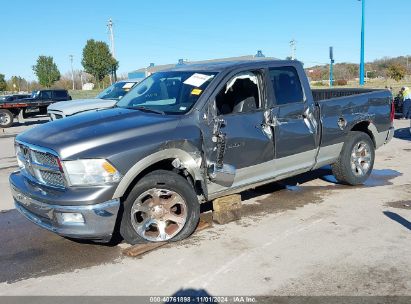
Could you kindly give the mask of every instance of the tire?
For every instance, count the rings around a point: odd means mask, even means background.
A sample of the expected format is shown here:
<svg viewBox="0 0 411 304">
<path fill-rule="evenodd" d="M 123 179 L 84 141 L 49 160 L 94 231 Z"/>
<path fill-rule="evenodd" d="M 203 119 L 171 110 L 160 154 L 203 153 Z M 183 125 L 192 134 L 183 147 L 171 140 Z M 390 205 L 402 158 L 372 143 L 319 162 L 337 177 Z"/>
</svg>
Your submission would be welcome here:
<svg viewBox="0 0 411 304">
<path fill-rule="evenodd" d="M 338 182 L 347 185 L 360 185 L 364 183 L 370 175 L 373 168 L 375 157 L 375 149 L 374 144 L 369 135 L 363 132 L 355 131 L 351 131 L 348 135 L 347 140 L 344 144 L 338 160 L 332 165 L 332 171 Z"/>
<path fill-rule="evenodd" d="M 184 239 L 191 235 L 196 228 L 199 220 L 200 209 L 200 205 L 193 187 L 186 179 L 174 172 L 163 170 L 156 170 L 143 177 L 133 188 L 124 202 L 124 207 L 120 227 L 120 234 L 128 244 L 134 244 L 152 242 L 177 241 Z"/>
<path fill-rule="evenodd" d="M 0 109 L 0 127 L 3 128 L 8 128 L 12 126 L 14 118 L 14 115 L 8 110 L 4 109 Z"/>
</svg>

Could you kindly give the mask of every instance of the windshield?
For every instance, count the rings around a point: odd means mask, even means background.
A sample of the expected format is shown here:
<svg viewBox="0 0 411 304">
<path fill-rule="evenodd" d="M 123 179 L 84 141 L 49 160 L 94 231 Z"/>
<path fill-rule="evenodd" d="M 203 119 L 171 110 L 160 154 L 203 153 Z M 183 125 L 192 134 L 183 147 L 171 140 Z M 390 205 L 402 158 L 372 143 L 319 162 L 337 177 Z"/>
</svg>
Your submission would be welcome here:
<svg viewBox="0 0 411 304">
<path fill-rule="evenodd" d="M 123 82 L 118 82 L 110 86 L 97 95 L 96 98 L 101 99 L 105 99 L 120 100 L 123 96 L 127 94 L 127 92 L 137 83 L 133 82 L 127 82 L 121 81 Z"/>
<path fill-rule="evenodd" d="M 37 98 L 39 96 L 40 92 L 41 91 L 32 91 L 31 98 Z"/>
<path fill-rule="evenodd" d="M 202 93 L 216 75 L 218 73 L 188 72 L 173 71 L 171 72 L 159 72 L 152 75 L 141 82 L 137 85 L 121 100 L 117 104 L 118 107 L 130 108 L 144 110 L 154 112 L 170 114 L 183 114 L 188 112 L 198 100 Z"/>
</svg>

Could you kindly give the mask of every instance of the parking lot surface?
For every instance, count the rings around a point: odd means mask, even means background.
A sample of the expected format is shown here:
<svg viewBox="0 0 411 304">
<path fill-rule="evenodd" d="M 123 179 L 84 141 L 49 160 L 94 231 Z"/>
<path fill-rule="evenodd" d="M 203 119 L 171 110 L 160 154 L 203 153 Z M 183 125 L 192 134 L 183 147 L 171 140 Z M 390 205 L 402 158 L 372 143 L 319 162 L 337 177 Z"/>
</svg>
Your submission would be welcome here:
<svg viewBox="0 0 411 304">
<path fill-rule="evenodd" d="M 287 180 L 242 193 L 243 205 L 243 216 L 241 220 L 225 225 L 217 225 L 197 233 L 187 240 L 162 247 L 137 258 L 122 256 L 121 251 L 125 244 L 114 246 L 72 241 L 53 234 L 38 227 L 24 219 L 14 208 L 8 185 L 8 174 L 17 168 L 14 155 L 13 141 L 16 134 L 47 120 L 43 119 L 0 131 L 0 282 L 0 295 L 172 295 L 184 289 L 202 290 L 213 296 L 226 295 L 411 295 L 411 137 L 409 133 L 409 121 L 395 121 L 396 131 L 393 141 L 377 151 L 374 171 L 364 186 L 350 187 L 337 184 L 328 167 Z"/>
</svg>

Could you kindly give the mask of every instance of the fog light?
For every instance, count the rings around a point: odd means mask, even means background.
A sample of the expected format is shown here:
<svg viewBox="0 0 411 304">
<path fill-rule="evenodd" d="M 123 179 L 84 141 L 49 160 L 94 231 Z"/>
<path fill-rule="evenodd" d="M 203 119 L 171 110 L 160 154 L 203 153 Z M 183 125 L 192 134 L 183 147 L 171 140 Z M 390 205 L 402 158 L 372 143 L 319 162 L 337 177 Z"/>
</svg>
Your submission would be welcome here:
<svg viewBox="0 0 411 304">
<path fill-rule="evenodd" d="M 84 222 L 84 218 L 82 214 L 80 213 L 56 213 L 56 215 L 57 219 L 60 224 L 83 224 Z"/>
</svg>

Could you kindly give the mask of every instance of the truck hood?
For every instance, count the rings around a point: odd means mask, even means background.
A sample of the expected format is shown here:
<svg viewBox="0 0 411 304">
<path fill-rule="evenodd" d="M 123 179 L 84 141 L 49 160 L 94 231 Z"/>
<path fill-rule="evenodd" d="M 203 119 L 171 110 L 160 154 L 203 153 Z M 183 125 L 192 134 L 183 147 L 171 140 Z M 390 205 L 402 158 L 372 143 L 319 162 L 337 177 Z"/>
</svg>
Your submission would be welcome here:
<svg viewBox="0 0 411 304">
<path fill-rule="evenodd" d="M 63 101 L 51 104 L 47 109 L 49 113 L 49 111 L 58 111 L 63 113 L 64 115 L 69 116 L 78 113 L 90 110 L 100 109 L 104 109 L 112 107 L 116 104 L 117 100 L 99 99 L 80 99 L 78 100 Z"/>
<path fill-rule="evenodd" d="M 52 121 L 31 129 L 17 136 L 16 139 L 33 145 L 51 149 L 58 153 L 62 159 L 66 159 L 106 157 L 120 145 L 131 140 L 137 140 L 142 137 L 152 138 L 165 130 L 172 130 L 176 128 L 180 120 L 180 116 L 170 115 L 164 115 L 152 113 L 147 113 L 137 110 L 121 108 L 110 109 L 88 112 L 70 117 L 60 120 Z M 91 152 L 89 156 L 87 152 L 94 149 L 103 150 L 108 155 L 96 155 Z M 104 145 L 108 149 L 99 149 Z"/>
</svg>

